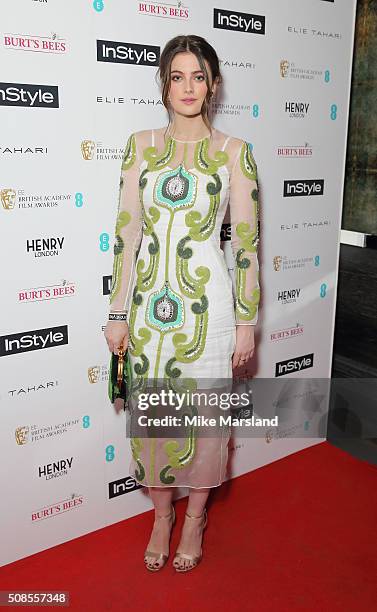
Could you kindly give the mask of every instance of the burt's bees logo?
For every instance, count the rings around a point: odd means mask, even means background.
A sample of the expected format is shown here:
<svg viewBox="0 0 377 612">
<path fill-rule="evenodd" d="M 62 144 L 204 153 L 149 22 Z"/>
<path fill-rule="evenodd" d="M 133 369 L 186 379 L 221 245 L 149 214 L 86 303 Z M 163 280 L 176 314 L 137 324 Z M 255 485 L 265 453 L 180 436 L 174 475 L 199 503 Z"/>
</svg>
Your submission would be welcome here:
<svg viewBox="0 0 377 612">
<path fill-rule="evenodd" d="M 14 208 L 16 203 L 16 192 L 14 189 L 8 188 L 10 189 L 4 189 L 0 190 L 0 197 L 2 204 L 3 208 L 6 210 L 10 210 Z"/>
<path fill-rule="evenodd" d="M 96 146 L 94 141 L 90 140 L 83 140 L 81 143 L 81 149 L 82 155 L 84 160 L 91 160 L 94 158 L 95 148 Z"/>
</svg>

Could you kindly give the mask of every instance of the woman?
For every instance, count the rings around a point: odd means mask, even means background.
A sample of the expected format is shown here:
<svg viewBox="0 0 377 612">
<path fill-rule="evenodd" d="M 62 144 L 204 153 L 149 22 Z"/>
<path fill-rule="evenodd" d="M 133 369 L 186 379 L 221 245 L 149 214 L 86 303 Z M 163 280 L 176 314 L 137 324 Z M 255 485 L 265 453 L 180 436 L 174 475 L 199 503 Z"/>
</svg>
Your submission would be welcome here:
<svg viewBox="0 0 377 612">
<path fill-rule="evenodd" d="M 192 35 L 180 35 L 169 41 L 161 54 L 159 72 L 163 102 L 169 113 L 168 128 L 140 131 L 129 136 L 123 160 L 120 187 L 109 320 L 104 333 L 110 350 L 116 354 L 119 346 L 128 347 L 136 388 L 149 376 L 171 381 L 207 379 L 232 380 L 232 368 L 245 363 L 254 353 L 254 327 L 257 321 L 259 298 L 259 271 L 257 255 L 259 228 L 257 169 L 249 144 L 211 127 L 208 115 L 211 100 L 221 81 L 218 58 L 214 49 L 204 38 Z M 196 435 L 195 428 L 183 439 L 131 437 L 133 455 L 131 473 L 138 482 L 148 487 L 155 509 L 155 521 L 144 559 L 147 568 L 155 572 L 165 565 L 169 552 L 170 532 L 175 519 L 172 497 L 174 486 L 188 486 L 190 493 L 181 538 L 173 563 L 177 571 L 186 571 L 195 567 L 202 558 L 202 534 L 207 522 L 206 503 L 211 488 L 224 482 L 228 452 L 229 430 L 219 436 L 204 438 Z M 232 292 L 232 284 L 220 245 L 220 231 L 228 203 L 231 217 L 231 242 L 236 264 L 235 301 Z"/>
</svg>

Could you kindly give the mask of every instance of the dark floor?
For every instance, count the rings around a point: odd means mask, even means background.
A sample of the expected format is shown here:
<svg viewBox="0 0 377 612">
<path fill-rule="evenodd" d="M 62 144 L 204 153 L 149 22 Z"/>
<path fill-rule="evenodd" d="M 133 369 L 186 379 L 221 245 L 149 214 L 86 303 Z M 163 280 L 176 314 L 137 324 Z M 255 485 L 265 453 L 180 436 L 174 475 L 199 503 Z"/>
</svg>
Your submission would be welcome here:
<svg viewBox="0 0 377 612">
<path fill-rule="evenodd" d="M 377 465 L 377 279 L 377 250 L 372 248 L 362 248 L 342 244 L 340 251 L 339 271 L 334 340 L 332 378 L 335 379 L 330 403 L 328 441 L 360 458 Z"/>
</svg>

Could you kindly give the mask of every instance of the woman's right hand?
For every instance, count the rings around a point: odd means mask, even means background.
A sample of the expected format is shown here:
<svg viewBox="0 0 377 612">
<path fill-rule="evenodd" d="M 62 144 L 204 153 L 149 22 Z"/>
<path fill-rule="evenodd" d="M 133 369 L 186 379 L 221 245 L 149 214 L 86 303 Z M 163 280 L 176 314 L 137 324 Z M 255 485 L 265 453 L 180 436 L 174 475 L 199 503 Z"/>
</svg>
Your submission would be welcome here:
<svg viewBox="0 0 377 612">
<path fill-rule="evenodd" d="M 117 355 L 118 355 L 118 349 L 122 343 L 123 346 L 123 350 L 126 351 L 128 344 L 129 331 L 127 322 L 123 321 L 108 321 L 104 333 L 110 351 Z"/>
</svg>

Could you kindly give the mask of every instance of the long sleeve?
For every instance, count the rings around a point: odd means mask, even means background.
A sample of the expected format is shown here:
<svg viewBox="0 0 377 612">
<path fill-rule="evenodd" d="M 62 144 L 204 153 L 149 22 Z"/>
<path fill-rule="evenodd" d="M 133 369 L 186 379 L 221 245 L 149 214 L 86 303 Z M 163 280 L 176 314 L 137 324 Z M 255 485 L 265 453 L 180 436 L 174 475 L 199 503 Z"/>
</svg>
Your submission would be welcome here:
<svg viewBox="0 0 377 612">
<path fill-rule="evenodd" d="M 248 143 L 244 141 L 238 151 L 232 170 L 230 180 L 230 194 L 229 199 L 231 230 L 231 246 L 235 261 L 235 316 L 237 325 L 256 325 L 258 318 L 258 309 L 260 297 L 259 276 L 259 267 L 257 250 L 259 241 L 260 222 L 259 218 L 257 166 Z"/>
<path fill-rule="evenodd" d="M 143 230 L 143 221 L 142 208 L 139 196 L 139 157 L 135 135 L 131 134 L 128 139 L 123 157 L 121 169 L 117 215 L 115 230 L 113 269 L 112 283 L 109 301 L 110 312 L 117 312 L 128 313 L 130 307 L 135 273 L 135 257 L 141 241 Z"/>
</svg>

